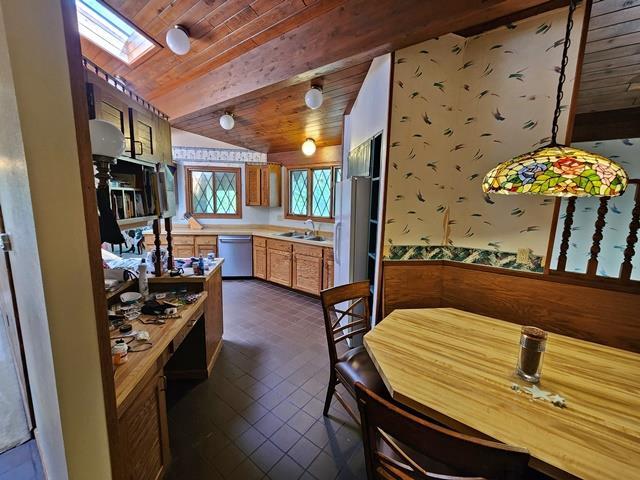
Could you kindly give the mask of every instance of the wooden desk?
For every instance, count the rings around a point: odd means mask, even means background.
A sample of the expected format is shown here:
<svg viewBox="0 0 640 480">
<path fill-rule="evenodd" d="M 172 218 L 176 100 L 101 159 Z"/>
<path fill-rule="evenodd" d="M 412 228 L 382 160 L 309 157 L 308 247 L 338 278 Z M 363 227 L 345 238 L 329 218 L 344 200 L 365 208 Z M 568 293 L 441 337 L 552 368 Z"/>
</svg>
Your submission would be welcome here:
<svg viewBox="0 0 640 480">
<path fill-rule="evenodd" d="M 513 445 L 527 448 L 532 456 L 531 466 L 556 478 L 613 479 L 636 479 L 640 473 L 640 355 L 550 333 L 539 388 L 566 397 L 567 408 L 559 408 L 544 400 L 532 400 L 531 396 L 511 390 L 512 383 L 526 384 L 513 375 L 517 357 L 520 329 L 518 325 L 454 309 L 395 310 L 363 338 L 365 345 L 393 398 L 460 431 L 473 432 Z"/>
<path fill-rule="evenodd" d="M 126 467 L 128 478 L 139 480 L 157 480 L 163 478 L 170 461 L 169 437 L 165 395 L 167 370 L 179 354 L 191 359 L 206 372 L 205 352 L 205 310 L 209 295 L 206 291 L 201 293 L 196 303 L 179 307 L 180 319 L 168 319 L 164 325 L 146 324 L 138 320 L 132 322 L 133 328 L 149 332 L 152 345 L 150 349 L 136 352 L 130 352 L 128 362 L 115 368 L 114 375 L 118 423 L 118 445 L 120 449 L 118 456 Z M 152 319 L 147 315 L 143 315 L 141 319 Z"/>
<path fill-rule="evenodd" d="M 177 349 L 186 336 L 203 315 L 204 307 L 208 294 L 204 291 L 195 303 L 181 307 L 179 311 L 181 318 L 167 321 L 164 325 L 145 324 L 138 320 L 132 321 L 133 330 L 144 330 L 149 332 L 152 345 L 151 349 L 138 352 L 132 352 L 128 354 L 129 360 L 125 364 L 115 367 L 114 378 L 116 397 L 116 403 L 119 413 L 125 410 L 138 388 L 143 386 L 144 380 L 150 372 L 155 374 L 158 362 L 163 366 Z M 151 316 L 142 314 L 141 319 L 152 320 Z"/>
</svg>

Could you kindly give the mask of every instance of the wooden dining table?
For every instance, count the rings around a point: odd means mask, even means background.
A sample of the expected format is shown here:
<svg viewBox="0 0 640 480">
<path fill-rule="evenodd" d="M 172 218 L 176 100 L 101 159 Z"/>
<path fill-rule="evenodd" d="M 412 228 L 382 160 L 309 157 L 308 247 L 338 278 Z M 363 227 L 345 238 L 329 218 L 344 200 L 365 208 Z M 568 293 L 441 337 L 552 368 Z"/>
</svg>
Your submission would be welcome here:
<svg viewBox="0 0 640 480">
<path fill-rule="evenodd" d="M 564 397 L 566 406 L 561 407 L 541 398 L 534 398 L 523 389 L 530 385 L 515 375 L 521 326 L 492 318 L 451 308 L 425 309 L 395 310 L 364 337 L 364 344 L 381 375 L 393 399 L 456 430 L 528 449 L 531 456 L 530 466 L 554 478 L 615 479 L 640 479 L 640 354 L 613 348 L 549 332 L 539 389 Z"/>
</svg>

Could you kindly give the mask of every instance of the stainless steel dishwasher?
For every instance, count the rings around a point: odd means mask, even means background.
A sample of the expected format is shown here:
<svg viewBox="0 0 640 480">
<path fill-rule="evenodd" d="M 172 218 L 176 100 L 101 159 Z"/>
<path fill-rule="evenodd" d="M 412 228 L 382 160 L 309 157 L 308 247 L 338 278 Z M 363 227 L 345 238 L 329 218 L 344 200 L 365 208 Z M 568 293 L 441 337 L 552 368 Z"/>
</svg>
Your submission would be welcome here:
<svg viewBox="0 0 640 480">
<path fill-rule="evenodd" d="M 224 262 L 222 266 L 222 277 L 252 277 L 252 237 L 244 235 L 222 235 L 218 237 L 218 245 L 219 249 L 218 256 L 224 258 Z"/>
</svg>

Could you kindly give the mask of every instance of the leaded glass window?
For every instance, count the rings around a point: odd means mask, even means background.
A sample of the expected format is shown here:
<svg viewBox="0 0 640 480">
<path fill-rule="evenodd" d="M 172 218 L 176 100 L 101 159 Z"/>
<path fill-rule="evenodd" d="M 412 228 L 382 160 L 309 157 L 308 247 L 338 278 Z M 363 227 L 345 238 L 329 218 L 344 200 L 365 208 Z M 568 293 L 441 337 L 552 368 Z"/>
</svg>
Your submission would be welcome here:
<svg viewBox="0 0 640 480">
<path fill-rule="evenodd" d="M 288 201 L 289 199 L 287 215 L 294 217 L 309 217 L 319 219 L 330 219 L 334 217 L 334 190 L 335 184 L 341 177 L 341 169 L 337 167 L 319 167 L 315 168 L 289 169 Z"/>
<path fill-rule="evenodd" d="M 331 201 L 331 168 L 313 170 L 312 208 L 311 213 L 313 217 L 330 217 L 331 215 L 330 209 Z"/>
<path fill-rule="evenodd" d="M 289 203 L 290 209 L 289 213 L 293 215 L 308 215 L 308 174 L 307 170 L 296 170 L 291 171 L 290 196 L 290 201 Z"/>
<path fill-rule="evenodd" d="M 187 175 L 189 179 L 190 193 L 190 212 L 197 216 L 240 216 L 239 187 L 240 169 L 230 168 L 224 169 L 218 168 L 216 169 L 187 169 Z"/>
</svg>

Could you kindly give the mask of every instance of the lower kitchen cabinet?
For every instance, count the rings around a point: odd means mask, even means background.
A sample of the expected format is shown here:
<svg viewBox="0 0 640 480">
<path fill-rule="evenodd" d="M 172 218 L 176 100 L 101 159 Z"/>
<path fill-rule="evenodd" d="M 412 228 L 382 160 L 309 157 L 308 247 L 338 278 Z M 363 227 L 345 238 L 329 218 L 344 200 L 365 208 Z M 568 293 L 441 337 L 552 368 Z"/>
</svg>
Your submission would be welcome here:
<svg viewBox="0 0 640 480">
<path fill-rule="evenodd" d="M 218 252 L 217 243 L 217 236 L 208 236 L 200 235 L 195 237 L 195 256 L 197 257 L 202 256 L 206 258 L 209 253 L 213 253 L 216 257 Z"/>
<path fill-rule="evenodd" d="M 122 458 L 126 459 L 126 478 L 132 480 L 155 480 L 164 476 L 170 461 L 170 455 L 166 403 L 165 396 L 166 380 L 162 373 L 162 369 L 153 374 L 137 396 L 126 409 L 119 418 L 119 435 Z"/>
<path fill-rule="evenodd" d="M 323 274 L 322 289 L 332 288 L 334 285 L 334 264 L 333 249 L 329 248 L 324 248 L 323 253 L 324 260 L 323 265 Z"/>
<path fill-rule="evenodd" d="M 267 260 L 266 239 L 258 237 L 253 237 L 253 276 L 257 278 L 266 279 L 267 277 Z"/>
<path fill-rule="evenodd" d="M 267 280 L 286 286 L 292 287 L 292 262 L 291 243 L 277 240 L 267 240 L 267 257 L 266 262 Z"/>
<path fill-rule="evenodd" d="M 294 244 L 293 249 L 292 280 L 292 288 L 319 296 L 322 287 L 323 279 L 323 253 L 322 248 L 304 245 Z"/>
</svg>

